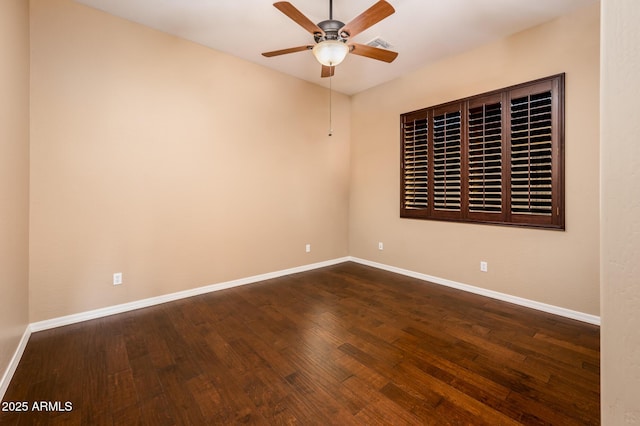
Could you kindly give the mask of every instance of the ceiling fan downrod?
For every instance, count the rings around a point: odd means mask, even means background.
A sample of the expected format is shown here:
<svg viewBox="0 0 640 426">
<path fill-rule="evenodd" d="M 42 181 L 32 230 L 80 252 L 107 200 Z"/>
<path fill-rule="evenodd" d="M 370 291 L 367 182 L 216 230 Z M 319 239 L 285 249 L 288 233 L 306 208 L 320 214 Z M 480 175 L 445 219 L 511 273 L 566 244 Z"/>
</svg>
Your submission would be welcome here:
<svg viewBox="0 0 640 426">
<path fill-rule="evenodd" d="M 343 22 L 333 19 L 333 1 L 329 0 L 329 19 L 321 22 L 317 24 L 319 28 L 324 32 L 322 33 L 318 32 L 314 34 L 314 38 L 317 43 L 328 40 L 337 40 L 342 42 L 346 42 L 348 37 L 348 33 L 340 34 L 338 31 L 346 25 Z"/>
</svg>

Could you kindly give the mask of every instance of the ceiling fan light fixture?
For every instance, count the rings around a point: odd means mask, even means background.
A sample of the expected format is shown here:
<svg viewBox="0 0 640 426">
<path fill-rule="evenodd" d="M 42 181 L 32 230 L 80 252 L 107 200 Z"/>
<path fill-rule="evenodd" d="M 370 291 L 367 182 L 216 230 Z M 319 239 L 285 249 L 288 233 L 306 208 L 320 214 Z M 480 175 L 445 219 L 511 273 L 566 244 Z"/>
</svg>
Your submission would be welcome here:
<svg viewBox="0 0 640 426">
<path fill-rule="evenodd" d="M 349 51 L 349 47 L 344 42 L 336 40 L 327 40 L 317 43 L 312 50 L 315 57 L 322 65 L 329 66 L 336 66 L 344 60 Z"/>
</svg>

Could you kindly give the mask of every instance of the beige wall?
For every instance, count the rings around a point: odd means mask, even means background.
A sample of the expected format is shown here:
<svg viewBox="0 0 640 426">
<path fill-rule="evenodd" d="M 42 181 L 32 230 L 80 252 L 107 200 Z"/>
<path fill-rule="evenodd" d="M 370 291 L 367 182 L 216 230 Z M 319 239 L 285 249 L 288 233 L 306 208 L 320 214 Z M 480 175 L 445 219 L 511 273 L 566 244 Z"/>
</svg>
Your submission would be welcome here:
<svg viewBox="0 0 640 426">
<path fill-rule="evenodd" d="M 352 142 L 349 254 L 598 315 L 598 273 L 602 279 L 603 425 L 638 423 L 640 297 L 638 283 L 640 248 L 638 229 L 640 191 L 636 177 L 640 168 L 639 127 L 628 111 L 638 98 L 640 7 L 636 0 L 602 0 L 602 194 L 598 194 L 598 63 L 598 10 L 591 8 L 483 48 L 451 58 L 353 98 L 351 130 L 348 99 L 337 96 L 336 136 L 325 138 L 326 124 L 315 118 L 325 113 L 326 92 L 316 87 L 65 1 L 32 0 L 32 112 L 32 149 L 31 322 L 206 284 L 346 255 L 346 204 L 350 130 Z M 543 76 L 567 72 L 567 232 L 558 232 L 398 219 L 399 113 Z M 26 0 L 5 0 L 0 3 L 0 249 L 0 372 L 6 367 L 27 322 L 28 153 L 29 145 L 29 30 Z M 111 273 L 124 271 L 125 285 L 115 288 L 110 285 Z M 598 196 L 602 211 L 601 258 L 598 253 Z M 489 261 L 490 273 L 477 273 L 479 259 Z M 312 242 L 312 254 L 303 254 L 302 245 Z M 385 251 L 376 251 L 377 241 L 385 241 Z"/>
<path fill-rule="evenodd" d="M 386 84 L 354 96 L 353 103 L 349 251 L 354 256 L 454 281 L 594 315 L 599 315 L 599 277 L 598 148 L 599 20 L 599 11 L 597 5 L 472 51 L 452 57 Z M 401 113 L 555 74 L 566 72 L 566 232 L 404 219 L 399 219 L 399 117 Z M 478 266 L 481 260 L 488 261 L 489 273 L 481 273 Z M 377 241 L 384 242 L 384 252 L 377 249 Z"/>
<path fill-rule="evenodd" d="M 599 315 L 598 154 L 598 48 L 599 13 L 595 6 L 493 44 L 448 59 L 390 83 L 349 98 L 335 96 L 335 136 L 326 137 L 326 90 L 65 0 L 33 0 L 31 8 L 32 36 L 32 155 L 30 320 L 36 321 L 342 256 L 347 254 L 591 314 Z M 399 113 L 557 73 L 567 72 L 567 232 L 404 220 L 398 218 L 399 156 L 398 123 Z M 123 271 L 126 284 L 113 288 L 110 275 Z M 489 273 L 479 273 L 479 260 L 489 261 Z M 304 243 L 312 243 L 312 254 L 303 253 Z M 377 251 L 377 241 L 385 242 L 385 251 Z M 353 160 L 348 164 L 350 137 Z"/>
<path fill-rule="evenodd" d="M 348 98 L 337 96 L 336 136 L 325 138 L 326 124 L 315 118 L 325 114 L 326 91 L 313 86 L 62 0 L 32 0 L 32 143 L 31 322 L 207 284 L 346 255 L 349 137 L 352 133 L 349 254 L 598 315 L 598 273 L 602 279 L 603 425 L 638 423 L 640 297 L 638 224 L 640 191 L 636 177 L 640 169 L 639 126 L 627 110 L 636 103 L 640 62 L 640 7 L 635 0 L 602 1 L 601 257 L 598 253 L 598 92 L 598 10 L 591 8 L 477 50 L 454 57 L 354 97 L 351 122 Z M 567 232 L 558 232 L 398 219 L 399 113 L 558 72 L 567 72 Z M 0 203 L 0 371 L 4 370 L 27 324 L 29 149 L 29 26 L 26 0 L 3 0 L 0 4 Z M 111 273 L 124 271 L 125 285 L 111 287 Z M 477 272 L 479 259 L 489 261 L 490 273 Z M 302 246 L 312 242 L 313 253 L 304 255 Z M 377 241 L 385 241 L 385 251 L 376 251 Z"/>
<path fill-rule="evenodd" d="M 640 288 L 640 121 L 635 113 L 640 95 L 640 4 L 637 0 L 603 0 L 602 5 L 602 23 L 601 138 L 602 192 L 601 196 L 602 216 L 601 230 L 602 234 L 601 262 L 602 308 L 602 416 L 604 425 L 640 425 Z"/>
<path fill-rule="evenodd" d="M 348 180 L 350 125 L 350 98 L 334 95 L 334 136 L 328 137 L 328 92 L 320 87 L 65 0 L 35 0 L 31 2 L 32 87 L 31 158 L 30 321 L 38 321 L 211 284 L 347 256 Z M 114 287 L 111 282 L 113 272 L 123 272 L 125 285 Z M 305 253 L 305 243 L 312 244 L 312 253 Z"/>
<path fill-rule="evenodd" d="M 0 270 L 0 376 L 1 378 L 9 363 L 28 324 L 28 230 L 29 198 L 29 28 L 28 3 L 23 0 L 1 0 L 0 5 Z"/>
</svg>

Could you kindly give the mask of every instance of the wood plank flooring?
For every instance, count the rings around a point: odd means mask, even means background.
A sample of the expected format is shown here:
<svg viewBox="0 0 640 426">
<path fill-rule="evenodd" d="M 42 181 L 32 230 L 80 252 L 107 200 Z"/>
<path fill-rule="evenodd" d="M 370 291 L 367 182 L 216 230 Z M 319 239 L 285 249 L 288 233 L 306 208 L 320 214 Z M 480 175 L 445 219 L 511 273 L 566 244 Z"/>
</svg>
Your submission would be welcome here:
<svg viewBox="0 0 640 426">
<path fill-rule="evenodd" d="M 1 425 L 62 424 L 105 425 L 202 425 L 214 424 L 389 425 L 595 425 L 600 423 L 599 331 L 598 327 L 352 263 L 338 265 L 33 334 L 3 402 L 28 402 L 29 413 L 0 412 Z M 72 404 L 72 411 L 31 411 L 33 403 L 48 401 Z"/>
</svg>

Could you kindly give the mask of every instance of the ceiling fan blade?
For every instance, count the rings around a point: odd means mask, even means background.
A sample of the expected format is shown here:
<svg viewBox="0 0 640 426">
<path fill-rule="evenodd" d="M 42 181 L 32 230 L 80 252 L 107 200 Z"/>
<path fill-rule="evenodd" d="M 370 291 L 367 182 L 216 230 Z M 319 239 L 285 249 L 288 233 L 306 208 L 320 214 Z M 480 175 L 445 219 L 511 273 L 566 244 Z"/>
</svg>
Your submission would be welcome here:
<svg viewBox="0 0 640 426">
<path fill-rule="evenodd" d="M 308 45 L 306 46 L 301 46 L 290 48 L 273 51 L 267 52 L 262 53 L 263 56 L 268 57 L 272 57 L 286 54 L 310 50 L 314 47 L 309 45 Z"/>
<path fill-rule="evenodd" d="M 320 34 L 324 35 L 324 31 L 318 26 L 310 20 L 296 8 L 292 4 L 288 2 L 283 1 L 274 3 L 275 7 L 291 19 L 312 34 L 320 33 Z"/>
<path fill-rule="evenodd" d="M 395 12 L 393 6 L 384 0 L 379 0 L 379 1 L 345 25 L 344 27 L 340 29 L 340 35 L 345 32 L 348 33 L 349 37 L 353 37 L 377 23 Z"/>
<path fill-rule="evenodd" d="M 323 64 L 322 68 L 321 77 L 324 78 L 333 76 L 335 72 L 335 66 L 324 66 Z"/>
<path fill-rule="evenodd" d="M 362 44 L 354 43 L 350 43 L 349 45 L 351 48 L 351 53 L 358 55 L 390 63 L 394 61 L 398 55 L 398 53 L 393 51 L 378 48 Z"/>
</svg>

